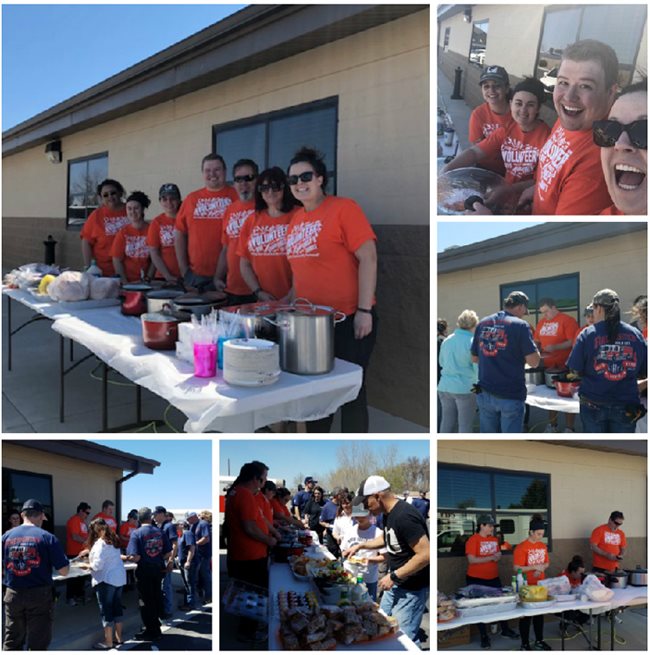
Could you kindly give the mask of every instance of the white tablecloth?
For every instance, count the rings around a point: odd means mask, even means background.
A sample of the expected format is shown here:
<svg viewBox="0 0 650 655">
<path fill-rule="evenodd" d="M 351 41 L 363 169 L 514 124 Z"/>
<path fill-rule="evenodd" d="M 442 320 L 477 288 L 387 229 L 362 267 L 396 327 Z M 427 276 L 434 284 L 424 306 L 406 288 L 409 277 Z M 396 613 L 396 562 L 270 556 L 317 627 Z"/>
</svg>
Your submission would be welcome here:
<svg viewBox="0 0 650 655">
<path fill-rule="evenodd" d="M 362 382 L 362 369 L 357 365 L 337 359 L 333 371 L 326 375 L 302 376 L 282 372 L 278 382 L 270 386 L 247 388 L 229 386 L 223 380 L 221 370 L 215 378 L 195 378 L 192 365 L 176 358 L 172 351 L 154 351 L 144 346 L 139 318 L 123 316 L 117 307 L 84 311 L 81 315 L 58 318 L 51 328 L 63 336 L 83 345 L 112 368 L 137 384 L 164 398 L 188 417 L 184 427 L 186 432 L 201 432 L 216 430 L 222 432 L 251 432 L 258 428 L 282 420 L 307 421 L 325 417 L 335 412 L 339 406 L 356 398 Z"/>
<path fill-rule="evenodd" d="M 635 587 L 629 586 L 624 589 L 614 589 L 614 597 L 610 602 L 610 609 L 614 609 L 623 606 L 635 606 L 647 604 L 648 598 L 647 591 L 647 587 Z"/>
<path fill-rule="evenodd" d="M 545 385 L 537 385 L 536 387 L 528 386 L 526 404 L 543 409 L 575 414 L 579 414 L 579 400 L 572 398 L 559 397 L 556 390 L 550 388 Z"/>
<path fill-rule="evenodd" d="M 283 650 L 278 638 L 279 626 L 279 618 L 274 610 L 278 591 L 294 591 L 298 593 L 303 593 L 316 590 L 309 582 L 298 581 L 293 575 L 288 564 L 274 564 L 270 566 L 269 579 L 269 604 L 272 609 L 268 627 L 269 641 L 269 650 L 274 651 Z M 393 637 L 373 642 L 364 642 L 347 646 L 338 643 L 335 650 L 358 651 L 421 651 L 400 629 Z"/>
<path fill-rule="evenodd" d="M 2 293 L 26 306 L 35 312 L 43 316 L 52 320 L 76 314 L 76 312 L 119 305 L 119 299 L 90 300 L 75 302 L 58 302 L 45 297 L 38 297 L 26 290 L 3 288 Z"/>
<path fill-rule="evenodd" d="M 52 579 L 56 582 L 63 581 L 75 578 L 90 576 L 92 572 L 88 569 L 84 568 L 74 564 L 70 564 L 70 569 L 68 575 L 64 576 L 57 574 L 53 574 Z M 127 571 L 137 569 L 137 563 L 131 562 L 124 562 L 124 566 Z"/>
</svg>

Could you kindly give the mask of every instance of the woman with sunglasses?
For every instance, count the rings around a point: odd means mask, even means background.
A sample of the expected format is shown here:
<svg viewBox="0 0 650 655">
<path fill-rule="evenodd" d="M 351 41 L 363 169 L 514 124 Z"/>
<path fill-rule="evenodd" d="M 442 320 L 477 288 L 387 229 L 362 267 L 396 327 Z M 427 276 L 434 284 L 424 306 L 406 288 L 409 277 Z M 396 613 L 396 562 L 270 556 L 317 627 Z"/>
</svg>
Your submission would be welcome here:
<svg viewBox="0 0 650 655">
<path fill-rule="evenodd" d="M 111 249 L 115 236 L 129 221 L 126 212 L 126 207 L 122 199 L 125 192 L 124 188 L 118 181 L 111 179 L 104 179 L 97 187 L 97 194 L 102 204 L 90 214 L 80 233 L 83 260 L 86 269 L 94 258 L 104 277 L 110 277 L 115 275 L 111 254 Z"/>
<path fill-rule="evenodd" d="M 579 393 L 580 401 L 580 416 L 584 433 L 635 433 L 636 423 L 643 410 L 640 400 L 639 388 L 647 383 L 647 345 L 640 331 L 620 319 L 620 301 L 617 293 L 610 289 L 602 289 L 593 296 L 594 325 L 580 333 L 567 362 L 568 367 L 582 377 Z"/>
<path fill-rule="evenodd" d="M 322 156 L 312 149 L 302 148 L 290 162 L 288 182 L 294 196 L 302 205 L 295 213 L 289 226 L 287 237 L 287 253 L 293 276 L 293 297 L 305 298 L 315 304 L 329 306 L 345 314 L 347 318 L 335 326 L 335 356 L 362 366 L 364 379 L 357 398 L 342 407 L 341 424 L 342 432 L 368 432 L 368 415 L 365 384 L 365 373 L 376 340 L 377 317 L 374 309 L 377 267 L 376 236 L 367 218 L 357 203 L 350 199 L 326 195 L 327 171 Z M 307 423 L 308 432 L 329 432 L 333 416 Z"/>
<path fill-rule="evenodd" d="M 115 270 L 120 277 L 123 283 L 139 281 L 150 276 L 153 272 L 147 242 L 149 224 L 144 221 L 145 210 L 150 206 L 150 200 L 147 195 L 140 191 L 135 191 L 127 198 L 126 207 L 127 213 L 130 223 L 117 233 L 112 246 L 111 253 Z"/>
<path fill-rule="evenodd" d="M 606 120 L 594 121 L 593 126 L 593 138 L 596 145 L 600 146 L 601 162 L 605 180 L 613 205 L 601 212 L 601 215 L 647 215 L 647 80 L 634 84 L 621 91 L 614 103 Z"/>
<path fill-rule="evenodd" d="M 259 301 L 281 300 L 287 297 L 292 287 L 291 269 L 287 258 L 286 241 L 287 229 L 292 217 L 296 203 L 289 189 L 284 172 L 278 166 L 264 170 L 259 176 L 255 190 L 255 214 L 247 219 L 241 229 L 237 254 L 240 258 L 240 271 L 244 280 Z"/>
</svg>

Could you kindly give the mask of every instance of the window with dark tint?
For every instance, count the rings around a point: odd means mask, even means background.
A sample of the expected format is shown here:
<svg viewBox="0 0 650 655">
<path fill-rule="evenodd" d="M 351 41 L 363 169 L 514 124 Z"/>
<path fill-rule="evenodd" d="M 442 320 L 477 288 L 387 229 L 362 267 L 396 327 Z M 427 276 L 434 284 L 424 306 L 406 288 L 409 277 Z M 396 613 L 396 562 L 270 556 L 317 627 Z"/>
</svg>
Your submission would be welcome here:
<svg viewBox="0 0 650 655">
<path fill-rule="evenodd" d="M 624 87 L 630 82 L 636 63 L 646 19 L 647 10 L 646 5 L 611 4 L 609 5 L 588 5 L 580 7 L 573 7 L 550 6 L 546 8 L 537 65 L 537 77 L 541 78 L 550 70 L 559 64 L 564 49 L 567 45 L 583 39 L 595 39 L 612 47 L 616 53 L 619 63 L 619 84 Z"/>
<path fill-rule="evenodd" d="M 535 328 L 540 318 L 538 301 L 546 296 L 554 299 L 559 310 L 571 316 L 580 324 L 581 318 L 581 313 L 579 305 L 579 273 L 574 273 L 561 276 L 523 281 L 500 285 L 500 295 L 499 306 L 502 306 L 502 302 L 511 292 L 516 290 L 523 291 L 528 296 L 530 303 L 528 308 L 529 314 L 523 317 Z"/>
<path fill-rule="evenodd" d="M 68 161 L 68 189 L 67 226 L 82 226 L 90 214 L 98 207 L 99 199 L 96 192 L 96 187 L 100 182 L 108 177 L 108 153 L 102 153 L 85 158 Z"/>
<path fill-rule="evenodd" d="M 20 511 L 25 501 L 29 499 L 36 499 L 41 503 L 48 518 L 43 524 L 42 528 L 54 533 L 54 526 L 52 484 L 52 476 L 10 469 L 2 467 L 2 504 L 3 524 L 6 520 L 11 509 Z"/>
<path fill-rule="evenodd" d="M 445 29 L 444 38 L 444 42 L 443 47 L 447 48 L 449 44 L 450 34 L 450 27 L 446 27 Z"/>
<path fill-rule="evenodd" d="M 485 55 L 489 21 L 485 20 L 473 23 L 472 34 L 469 56 L 469 61 L 481 67 L 485 66 Z"/>
<path fill-rule="evenodd" d="M 497 522 L 495 534 L 502 542 L 502 552 L 512 552 L 515 546 L 527 538 L 530 519 L 535 514 L 540 514 L 547 524 L 544 542 L 550 547 L 550 476 L 546 474 L 443 464 L 438 465 L 437 549 L 439 555 L 465 556 L 465 542 L 478 528 L 478 519 L 481 514 L 490 514 Z"/>
<path fill-rule="evenodd" d="M 336 193 L 336 163 L 338 98 L 330 98 L 306 104 L 213 127 L 214 145 L 215 152 L 223 156 L 228 167 L 228 177 L 231 182 L 233 163 L 242 158 L 249 158 L 255 160 L 261 170 L 273 166 L 278 166 L 286 172 L 290 160 L 296 151 L 303 146 L 314 147 L 324 155 L 329 177 L 327 189 L 329 193 Z"/>
</svg>

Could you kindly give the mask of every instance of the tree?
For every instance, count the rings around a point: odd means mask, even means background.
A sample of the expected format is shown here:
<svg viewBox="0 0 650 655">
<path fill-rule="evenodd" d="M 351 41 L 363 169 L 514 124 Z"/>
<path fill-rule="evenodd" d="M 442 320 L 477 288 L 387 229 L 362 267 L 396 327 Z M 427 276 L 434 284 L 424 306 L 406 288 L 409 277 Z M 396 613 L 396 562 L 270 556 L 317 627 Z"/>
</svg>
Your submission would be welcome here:
<svg viewBox="0 0 650 655">
<path fill-rule="evenodd" d="M 540 509 L 545 509 L 547 506 L 547 493 L 546 484 L 543 480 L 535 479 L 531 483 L 523 495 L 520 504 L 516 507 L 511 506 L 511 508 Z"/>
</svg>

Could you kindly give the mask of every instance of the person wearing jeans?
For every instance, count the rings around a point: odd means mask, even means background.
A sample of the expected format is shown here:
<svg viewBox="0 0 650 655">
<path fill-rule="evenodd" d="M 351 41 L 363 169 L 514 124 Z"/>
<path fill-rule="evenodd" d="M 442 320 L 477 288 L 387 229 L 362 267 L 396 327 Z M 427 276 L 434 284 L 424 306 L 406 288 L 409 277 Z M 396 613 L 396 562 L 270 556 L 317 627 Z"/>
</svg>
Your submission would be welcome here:
<svg viewBox="0 0 650 655">
<path fill-rule="evenodd" d="M 198 580 L 202 581 L 204 596 L 204 603 L 210 603 L 212 591 L 212 579 L 211 564 L 212 548 L 210 536 L 211 532 L 208 522 L 199 518 L 196 512 L 187 512 L 186 519 L 194 536 L 197 552 L 196 554 L 197 558 L 195 582 L 198 590 Z"/>
<path fill-rule="evenodd" d="M 525 408 L 525 402 L 506 398 L 502 398 L 483 390 L 477 396 L 476 400 L 479 412 L 480 433 L 517 433 L 523 431 Z"/>
<path fill-rule="evenodd" d="M 173 596 L 172 581 L 173 561 L 177 554 L 177 546 L 178 538 L 175 526 L 171 521 L 166 518 L 167 512 L 165 506 L 156 506 L 154 509 L 154 520 L 156 524 L 167 536 L 172 547 L 172 555 L 169 562 L 166 573 L 165 572 L 162 585 L 163 595 L 163 604 L 164 610 L 162 619 L 171 619 L 173 612 Z"/>
</svg>

